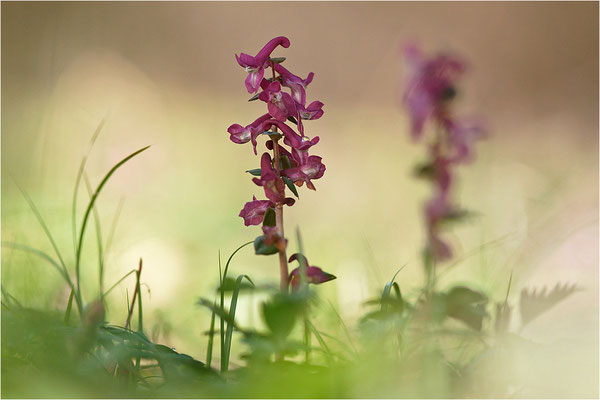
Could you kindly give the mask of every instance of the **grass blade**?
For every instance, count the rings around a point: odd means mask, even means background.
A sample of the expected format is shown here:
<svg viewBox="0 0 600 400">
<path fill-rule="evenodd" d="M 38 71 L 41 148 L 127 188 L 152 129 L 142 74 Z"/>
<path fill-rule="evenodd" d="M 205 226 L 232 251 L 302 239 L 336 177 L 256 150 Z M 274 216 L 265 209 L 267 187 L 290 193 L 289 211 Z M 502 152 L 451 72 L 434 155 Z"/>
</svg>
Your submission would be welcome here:
<svg viewBox="0 0 600 400">
<path fill-rule="evenodd" d="M 104 258 L 100 220 L 96 204 L 94 205 L 93 210 L 94 223 L 95 227 L 97 242 L 98 255 L 99 271 L 99 285 L 100 293 L 103 293 Z M 83 176 L 84 180 L 88 194 L 91 198 L 92 194 L 92 190 L 87 175 L 84 171 Z"/>
<path fill-rule="evenodd" d="M 250 241 L 240 246 L 231 254 L 226 263 L 225 268 L 221 274 L 221 263 L 220 250 L 219 253 L 219 266 L 220 288 L 220 305 L 221 309 L 224 309 L 224 298 L 225 292 L 223 282 L 225 282 L 230 263 L 236 253 L 246 246 L 253 243 L 255 241 Z M 221 370 L 222 372 L 224 367 L 225 351 L 225 322 L 221 316 L 220 321 L 220 337 L 221 365 Z"/>
<path fill-rule="evenodd" d="M 107 117 L 105 116 L 100 122 L 90 140 L 87 152 L 83 157 L 80 164 L 77 175 L 73 194 L 72 207 L 72 230 L 74 250 L 77 251 L 77 238 L 76 219 L 77 197 L 79 189 L 80 182 L 87 162 L 87 159 L 93 147 L 98 136 L 106 122 Z"/>
<path fill-rule="evenodd" d="M 75 262 L 75 267 L 77 291 L 78 297 L 81 298 L 80 273 L 80 268 L 81 254 L 84 236 L 89 216 L 99 194 L 106 183 L 118 168 L 119 168 L 128 161 L 149 148 L 151 146 L 146 146 L 134 152 L 123 159 L 112 167 L 102 180 L 95 191 L 90 200 L 83 218 L 78 241 Z"/>
<path fill-rule="evenodd" d="M 235 315 L 237 307 L 238 297 L 240 291 L 240 287 L 242 282 L 244 278 L 248 280 L 251 284 L 253 284 L 252 280 L 246 275 L 239 275 L 236 280 L 229 309 L 229 315 L 232 321 L 235 321 Z M 222 361 L 222 372 L 226 372 L 228 368 L 231 351 L 231 346 L 234 323 L 228 323 L 227 328 L 225 339 L 225 343 L 224 352 L 225 355 Z"/>
<path fill-rule="evenodd" d="M 137 270 L 136 269 L 132 269 L 126 274 L 122 277 L 105 292 L 104 291 L 103 297 L 107 296 L 113 289 L 117 286 L 125 279 L 130 275 L 133 273 L 137 272 Z"/>
<path fill-rule="evenodd" d="M 65 280 L 69 286 L 73 289 L 74 285 L 69 276 L 63 268 L 51 257 L 46 253 L 42 251 L 25 245 L 9 242 L 2 241 L 1 244 L 2 246 L 11 248 L 33 254 L 49 262 L 59 273 Z"/>
<path fill-rule="evenodd" d="M 214 309 L 211 314 L 210 326 L 209 333 L 207 349 L 206 362 L 207 367 L 210 368 L 211 366 L 213 349 L 214 337 L 215 314 L 215 313 Z M 215 308 L 216 306 L 216 301 L 215 299 L 214 306 Z"/>
<path fill-rule="evenodd" d="M 65 313 L 64 320 L 65 325 L 67 325 L 70 319 L 71 312 L 74 295 L 74 291 L 75 290 L 71 289 L 68 301 L 67 306 Z"/>
</svg>

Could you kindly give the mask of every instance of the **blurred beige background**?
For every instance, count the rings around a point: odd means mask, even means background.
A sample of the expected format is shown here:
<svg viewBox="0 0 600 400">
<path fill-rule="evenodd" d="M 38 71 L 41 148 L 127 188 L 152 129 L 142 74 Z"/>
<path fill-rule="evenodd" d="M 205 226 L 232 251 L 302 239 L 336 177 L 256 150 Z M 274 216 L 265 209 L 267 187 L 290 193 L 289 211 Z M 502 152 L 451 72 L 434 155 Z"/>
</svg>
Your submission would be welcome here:
<svg viewBox="0 0 600 400">
<path fill-rule="evenodd" d="M 320 288 L 321 295 L 338 305 L 344 317 L 353 322 L 365 309 L 361 303 L 377 293 L 399 267 L 407 264 L 398 281 L 409 290 L 422 281 L 419 255 L 423 240 L 419 206 L 428 193 L 426 185 L 411 178 L 411 166 L 423 157 L 423 149 L 408 140 L 406 116 L 399 105 L 403 68 L 399 53 L 401 43 L 417 38 L 428 51 L 453 49 L 469 60 L 470 70 L 462 85 L 460 112 L 483 115 L 489 123 L 491 136 L 477 145 L 478 160 L 460 170 L 460 202 L 480 215 L 472 224 L 456 227 L 451 235 L 461 263 L 446 273 L 442 285 L 465 281 L 503 298 L 511 270 L 515 279 L 510 299 L 516 301 L 521 287 L 551 285 L 558 281 L 578 283 L 585 288 L 528 327 L 522 334 L 539 341 L 576 340 L 588 371 L 597 374 L 598 314 L 598 4 L 593 2 L 399 3 L 394 2 L 134 3 L 10 3 L 2 3 L 2 237 L 49 249 L 33 217 L 11 179 L 10 174 L 32 195 L 66 253 L 71 254 L 70 203 L 77 169 L 93 131 L 106 114 L 107 122 L 88 161 L 88 173 L 93 184 L 121 157 L 149 143 L 154 146 L 115 175 L 98 203 L 105 236 L 121 197 L 125 199 L 114 242 L 107 260 L 107 284 L 113 283 L 143 256 L 145 280 L 152 290 L 145 303 L 150 321 L 174 330 L 168 340 L 192 354 L 201 353 L 208 313 L 193 305 L 200 294 L 206 296 L 217 281 L 217 250 L 226 257 L 239 245 L 259 235 L 258 227 L 244 227 L 238 211 L 258 190 L 243 171 L 259 165 L 250 148 L 231 144 L 225 129 L 232 123 L 246 124 L 263 113 L 264 103 L 246 101 L 245 74 L 235 61 L 234 52 L 256 53 L 272 36 L 285 35 L 291 39 L 290 49 L 278 49 L 274 55 L 288 57 L 284 65 L 301 76 L 316 72 L 307 96 L 324 102 L 325 117 L 307 124 L 307 135 L 322 137 L 316 150 L 328 168 L 323 179 L 316 182 L 317 192 L 301 190 L 299 202 L 285 216 L 289 234 L 300 224 L 309 261 L 337 275 L 339 280 Z M 53 272 L 31 259 L 3 249 L 2 284 L 34 305 L 64 303 L 66 294 Z M 254 256 L 246 249 L 232 265 L 232 273 L 246 272 L 256 279 L 276 283 L 276 259 Z M 96 289 L 95 239 L 91 229 L 86 244 L 89 294 Z M 118 321 L 124 317 L 124 286 L 113 294 L 111 317 Z"/>
</svg>

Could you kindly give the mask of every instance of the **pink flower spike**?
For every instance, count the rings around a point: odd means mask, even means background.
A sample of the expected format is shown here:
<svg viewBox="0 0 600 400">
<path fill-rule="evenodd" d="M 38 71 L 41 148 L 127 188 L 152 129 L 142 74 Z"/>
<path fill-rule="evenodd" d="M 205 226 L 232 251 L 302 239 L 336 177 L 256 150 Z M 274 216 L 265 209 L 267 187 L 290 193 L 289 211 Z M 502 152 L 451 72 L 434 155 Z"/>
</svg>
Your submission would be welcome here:
<svg viewBox="0 0 600 400">
<path fill-rule="evenodd" d="M 255 225 L 259 225 L 263 220 L 266 209 L 275 205 L 270 200 L 257 200 L 255 196 L 253 196 L 253 201 L 246 203 L 241 211 L 240 210 L 239 216 L 243 218 L 245 226 Z"/>
<path fill-rule="evenodd" d="M 410 115 L 411 121 L 411 132 L 413 139 L 417 140 L 421 137 L 425 123 L 430 118 L 442 119 L 446 112 L 446 100 L 454 96 L 456 82 L 466 68 L 463 61 L 453 56 L 446 54 L 439 54 L 430 58 L 426 58 L 415 44 L 408 44 L 403 52 L 409 68 L 409 73 L 403 98 L 403 102 Z"/>
</svg>

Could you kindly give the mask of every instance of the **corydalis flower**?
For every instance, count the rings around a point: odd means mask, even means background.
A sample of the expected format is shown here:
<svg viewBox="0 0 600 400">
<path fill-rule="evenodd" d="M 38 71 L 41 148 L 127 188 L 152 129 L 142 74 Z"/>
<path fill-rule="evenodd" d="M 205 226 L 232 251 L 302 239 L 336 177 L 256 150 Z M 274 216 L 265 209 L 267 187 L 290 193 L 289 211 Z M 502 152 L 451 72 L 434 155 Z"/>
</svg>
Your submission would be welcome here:
<svg viewBox="0 0 600 400">
<path fill-rule="evenodd" d="M 259 52 L 255 57 L 244 53 L 235 56 L 238 63 L 241 66 L 248 72 L 248 76 L 244 82 L 249 93 L 256 93 L 264 76 L 264 70 L 269 64 L 269 57 L 275 48 L 280 45 L 285 48 L 287 48 L 291 45 L 288 38 L 280 36 L 269 41 Z"/>
<path fill-rule="evenodd" d="M 269 200 L 257 200 L 255 196 L 253 196 L 253 201 L 246 203 L 241 211 L 240 210 L 239 216 L 243 218 L 245 226 L 255 225 L 259 225 L 263 220 L 267 208 L 275 206 L 273 202 Z"/>
<path fill-rule="evenodd" d="M 281 91 L 281 86 L 279 82 L 271 82 L 259 95 L 259 99 L 267 103 L 268 110 L 270 115 L 277 120 L 282 122 L 286 121 L 287 117 L 296 115 L 296 107 L 294 101 L 290 95 Z"/>
<path fill-rule="evenodd" d="M 284 138 L 284 143 L 289 146 L 293 149 L 306 151 L 311 147 L 319 142 L 319 137 L 317 136 L 310 140 L 306 136 L 302 136 L 297 133 L 283 122 L 271 119 L 264 122 L 261 129 L 267 130 L 274 126 L 280 129 L 283 134 Z"/>
<path fill-rule="evenodd" d="M 318 156 L 310 155 L 306 160 L 306 162 L 297 167 L 288 168 L 282 171 L 282 175 L 283 175 L 289 178 L 298 186 L 302 186 L 303 183 L 306 183 L 307 187 L 312 190 L 316 190 L 310 179 L 318 179 L 322 177 L 326 169 L 325 165 L 321 162 L 322 158 Z"/>
<path fill-rule="evenodd" d="M 261 178 L 253 178 L 253 182 L 258 186 L 262 186 L 268 199 L 275 203 L 282 203 L 290 206 L 294 204 L 295 200 L 291 198 L 285 198 L 284 191 L 285 193 L 285 185 L 282 179 L 278 175 L 277 171 L 273 168 L 270 155 L 268 153 L 264 153 L 261 158 Z"/>
<path fill-rule="evenodd" d="M 324 104 L 319 101 L 313 101 L 308 107 L 304 108 L 304 106 L 300 105 L 297 106 L 297 110 L 299 115 L 302 120 L 315 120 L 320 118 L 324 113 L 322 109 Z"/>
<path fill-rule="evenodd" d="M 290 89 L 293 100 L 301 106 L 305 106 L 306 102 L 306 87 L 312 82 L 314 75 L 313 71 L 309 73 L 306 79 L 303 79 L 293 74 L 280 64 L 274 64 L 274 68 L 276 72 L 280 74 L 281 78 L 282 85 Z"/>
<path fill-rule="evenodd" d="M 410 69 L 410 75 L 407 81 L 406 88 L 403 98 L 404 105 L 408 109 L 411 119 L 411 132 L 414 139 L 420 139 L 425 122 L 431 117 L 442 118 L 446 112 L 445 107 L 446 100 L 451 99 L 455 94 L 455 82 L 465 70 L 465 65 L 463 61 L 448 54 L 440 54 L 432 58 L 425 58 L 417 46 L 412 44 L 405 47 L 403 52 Z"/>
<path fill-rule="evenodd" d="M 238 124 L 232 124 L 227 130 L 230 135 L 230 140 L 235 143 L 239 144 L 243 144 L 251 141 L 253 146 L 254 153 L 257 154 L 256 145 L 257 147 L 257 142 L 256 137 L 262 132 L 261 127 L 262 123 L 271 117 L 269 114 L 265 114 L 257 119 L 252 123 L 244 127 Z"/>
<path fill-rule="evenodd" d="M 318 284 L 326 282 L 337 278 L 335 276 L 324 271 L 320 268 L 315 266 L 310 266 L 307 259 L 303 255 L 296 253 L 291 256 L 288 261 L 289 262 L 296 260 L 300 263 L 303 262 L 305 266 L 306 276 L 306 280 L 308 284 Z M 297 290 L 299 288 L 301 281 L 300 271 L 300 267 L 296 268 L 290 273 L 289 282 L 293 290 Z"/>
</svg>

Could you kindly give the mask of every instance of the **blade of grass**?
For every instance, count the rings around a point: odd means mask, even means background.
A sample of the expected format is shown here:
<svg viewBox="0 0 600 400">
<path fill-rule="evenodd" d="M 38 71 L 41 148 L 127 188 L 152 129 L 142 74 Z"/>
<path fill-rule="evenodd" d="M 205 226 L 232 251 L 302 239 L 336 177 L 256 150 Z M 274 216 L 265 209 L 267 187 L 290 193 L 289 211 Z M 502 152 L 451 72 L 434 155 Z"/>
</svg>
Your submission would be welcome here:
<svg viewBox="0 0 600 400">
<path fill-rule="evenodd" d="M 78 240 L 75 262 L 75 268 L 77 291 L 78 297 L 81 298 L 80 271 L 80 265 L 82 248 L 85 231 L 89 217 L 89 216 L 99 194 L 106 183 L 117 169 L 134 157 L 149 148 L 151 146 L 146 146 L 132 153 L 113 166 L 100 183 L 91 198 L 86 209 L 83 219 Z"/>
<path fill-rule="evenodd" d="M 215 314 L 214 309 L 211 314 L 210 327 L 208 341 L 207 349 L 206 362 L 207 367 L 210 368 L 211 366 L 213 349 L 214 337 L 214 336 Z M 214 306 L 215 308 L 216 306 L 216 301 L 215 299 Z"/>
<path fill-rule="evenodd" d="M 68 275 L 66 264 L 63 258 L 55 240 L 48 227 L 32 199 L 25 191 L 16 181 L 13 177 L 12 179 L 15 184 L 26 200 L 28 204 L 45 233 L 49 240 L 59 260 L 60 265 L 64 272 L 64 274 Z"/>
<path fill-rule="evenodd" d="M 96 234 L 98 254 L 99 274 L 99 287 L 100 293 L 103 293 L 104 259 L 101 228 L 99 214 L 98 215 L 97 205 L 94 205 L 93 210 L 93 215 Z M 92 190 L 87 174 L 83 171 L 83 176 L 86 188 L 91 199 L 92 194 Z"/>
<path fill-rule="evenodd" d="M 251 279 L 246 275 L 239 275 L 236 279 L 234 289 L 233 288 L 231 303 L 230 301 L 229 313 L 231 320 L 235 321 L 235 315 L 237 307 L 238 297 L 240 290 L 241 284 L 244 278 L 248 280 L 252 285 L 254 285 Z M 222 368 L 221 372 L 225 372 L 228 370 L 229 362 L 231 351 L 231 347 L 234 324 L 232 323 L 228 323 L 227 328 L 225 340 L 225 356 L 222 362 Z"/>
<path fill-rule="evenodd" d="M 224 309 L 224 300 L 225 292 L 223 283 L 224 283 L 226 278 L 230 263 L 236 253 L 246 246 L 253 243 L 255 241 L 250 241 L 238 247 L 230 256 L 227 261 L 224 269 L 221 275 L 221 263 L 220 250 L 219 253 L 219 264 L 220 286 L 220 303 L 221 309 Z M 221 370 L 223 371 L 225 355 L 225 321 L 220 317 L 220 337 L 221 365 Z"/>
<path fill-rule="evenodd" d="M 18 299 L 11 294 L 2 286 L 0 286 L 0 288 L 2 295 L 5 299 L 6 301 L 9 305 L 13 303 L 17 305 L 20 308 L 22 308 L 22 306 Z"/>
<path fill-rule="evenodd" d="M 103 297 L 107 296 L 114 288 L 130 275 L 133 273 L 137 272 L 137 270 L 136 269 L 132 269 L 126 274 L 122 277 L 106 291 L 103 295 Z"/>
<path fill-rule="evenodd" d="M 129 329 L 131 318 L 135 304 L 137 298 L 139 294 L 139 281 L 141 276 L 142 266 L 142 259 L 140 258 L 139 266 L 137 271 L 136 272 L 136 283 L 133 296 L 132 297 L 131 303 L 128 308 L 128 314 L 125 326 L 126 329 Z"/>
<path fill-rule="evenodd" d="M 67 305 L 64 318 L 64 323 L 66 326 L 69 322 L 72 308 L 73 299 L 74 297 L 74 291 L 75 290 L 71 289 Z"/>
<path fill-rule="evenodd" d="M 77 239 L 76 218 L 77 198 L 79 187 L 83 172 L 89 156 L 97 138 L 103 127 L 107 119 L 106 115 L 100 122 L 90 140 L 86 154 L 82 158 L 78 171 L 75 183 L 72 202 L 72 228 L 73 242 L 75 253 L 77 250 Z"/>
<path fill-rule="evenodd" d="M 306 271 L 307 266 L 306 263 L 306 258 L 303 251 L 303 244 L 299 227 L 296 227 L 296 231 L 298 247 L 298 251 L 301 256 L 298 259 L 300 266 L 300 287 L 299 291 L 306 294 L 308 293 L 308 287 Z M 307 303 L 303 310 L 304 339 L 305 350 L 305 363 L 309 365 L 312 346 L 311 345 L 311 339 L 310 328 L 312 325 L 310 322 L 308 312 L 308 305 Z"/>
<path fill-rule="evenodd" d="M 388 302 L 386 301 L 390 296 L 390 295 L 395 279 L 400 271 L 407 265 L 405 264 L 397 270 L 393 277 L 391 281 L 390 281 L 385 285 L 384 290 L 381 297 L 381 311 L 385 311 L 387 308 Z"/>
</svg>

